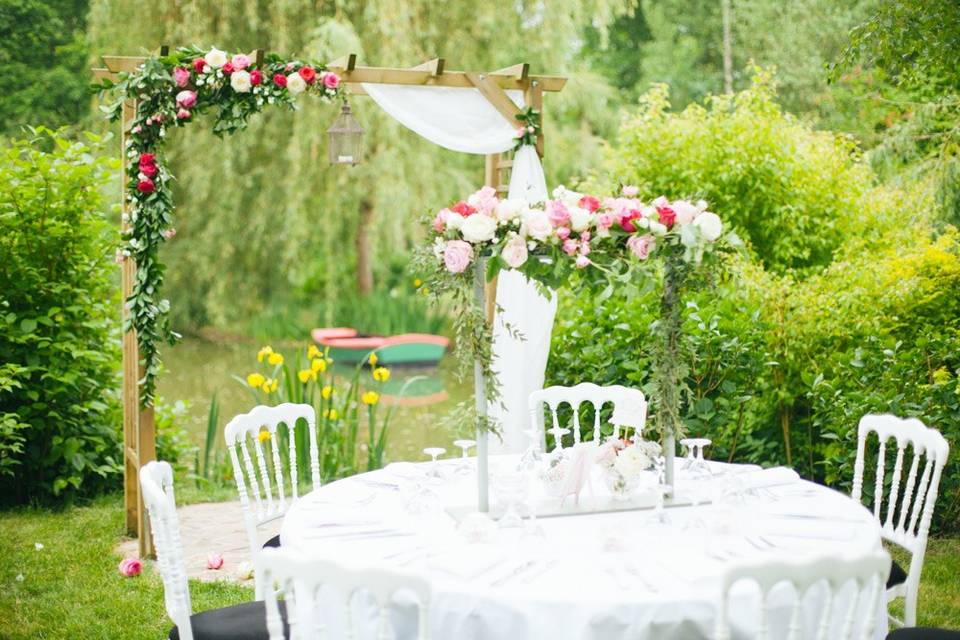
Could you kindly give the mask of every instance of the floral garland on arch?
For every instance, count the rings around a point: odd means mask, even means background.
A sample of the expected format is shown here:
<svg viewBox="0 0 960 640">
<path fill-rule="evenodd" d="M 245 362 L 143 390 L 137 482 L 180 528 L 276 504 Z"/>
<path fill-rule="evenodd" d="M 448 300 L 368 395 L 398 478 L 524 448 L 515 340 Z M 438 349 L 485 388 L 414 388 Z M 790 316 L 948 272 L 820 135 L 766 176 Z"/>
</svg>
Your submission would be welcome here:
<svg viewBox="0 0 960 640">
<path fill-rule="evenodd" d="M 453 205 L 437 212 L 430 222 L 430 240 L 420 250 L 414 262 L 429 291 L 452 296 L 457 344 L 463 365 L 476 358 L 488 380 L 492 380 L 491 330 L 473 295 L 471 268 L 483 268 L 489 281 L 502 269 L 516 269 L 538 284 L 556 289 L 573 280 L 583 287 L 604 288 L 598 299 L 606 299 L 619 287 L 651 287 L 662 277 L 660 320 L 657 327 L 661 339 L 654 355 L 654 376 L 658 402 L 658 421 L 661 433 L 680 433 L 679 399 L 682 292 L 699 281 L 694 276 L 705 262 L 722 250 L 741 246 L 740 240 L 703 201 L 670 200 L 662 196 L 646 203 L 638 198 L 639 188 L 626 185 L 618 196 L 598 197 L 558 187 L 548 201 L 529 204 L 524 201 L 498 198 L 495 189 L 487 186 Z M 494 384 L 487 384 L 488 401 L 496 401 L 499 393 Z"/>
<path fill-rule="evenodd" d="M 343 95 L 340 78 L 320 64 L 266 54 L 261 61 L 244 53 L 229 54 L 216 48 L 206 49 L 187 47 L 165 56 L 147 58 L 134 74 L 121 73 L 119 81 L 104 80 L 96 89 L 113 94 L 116 99 L 102 108 L 111 120 L 120 120 L 124 100 L 136 99 L 138 107 L 123 150 L 128 163 L 125 186 L 128 213 L 124 213 L 122 241 L 117 251 L 117 263 L 133 258 L 136 264 L 132 293 L 126 301 L 129 314 L 123 331 L 136 330 L 144 373 L 141 383 L 141 405 L 152 406 L 156 377 L 160 370 L 159 343 L 166 341 L 172 344 L 179 336 L 170 329 L 168 319 L 169 301 L 158 297 L 163 283 L 164 269 L 157 254 L 162 243 L 175 235 L 171 183 L 173 177 L 166 165 L 163 150 L 166 136 L 171 127 L 184 126 L 200 114 L 214 110 L 213 132 L 218 136 L 243 130 L 250 116 L 269 106 L 284 106 L 294 110 L 298 94 L 311 94 L 329 102 Z"/>
</svg>

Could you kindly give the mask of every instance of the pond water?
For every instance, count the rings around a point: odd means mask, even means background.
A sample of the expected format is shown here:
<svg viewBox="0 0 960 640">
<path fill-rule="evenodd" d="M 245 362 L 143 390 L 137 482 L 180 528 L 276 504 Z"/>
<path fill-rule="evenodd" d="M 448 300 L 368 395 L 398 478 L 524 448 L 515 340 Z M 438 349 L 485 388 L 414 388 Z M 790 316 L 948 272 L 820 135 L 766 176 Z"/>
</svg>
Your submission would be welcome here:
<svg viewBox="0 0 960 640">
<path fill-rule="evenodd" d="M 159 396 L 167 403 L 183 401 L 188 404 L 185 426 L 198 446 L 203 445 L 211 398 L 216 391 L 220 408 L 218 446 L 222 447 L 222 429 L 232 416 L 251 410 L 254 403 L 243 384 L 233 379 L 233 375 L 241 377 L 256 369 L 257 345 L 234 342 L 214 342 L 199 338 L 184 338 L 181 342 L 164 353 L 165 371 L 158 383 Z M 446 447 L 449 457 L 459 451 L 451 442 L 471 431 L 468 425 L 454 425 L 448 417 L 457 404 L 472 397 L 472 379 L 456 380 L 454 357 L 448 352 L 437 368 L 409 368 L 391 367 L 390 387 L 397 389 L 412 377 L 418 377 L 407 388 L 407 393 L 419 395 L 406 398 L 396 409 L 388 432 L 386 454 L 387 460 L 417 460 L 426 459 L 421 449 L 430 446 Z M 277 351 L 292 354 L 297 347 L 291 346 Z"/>
</svg>

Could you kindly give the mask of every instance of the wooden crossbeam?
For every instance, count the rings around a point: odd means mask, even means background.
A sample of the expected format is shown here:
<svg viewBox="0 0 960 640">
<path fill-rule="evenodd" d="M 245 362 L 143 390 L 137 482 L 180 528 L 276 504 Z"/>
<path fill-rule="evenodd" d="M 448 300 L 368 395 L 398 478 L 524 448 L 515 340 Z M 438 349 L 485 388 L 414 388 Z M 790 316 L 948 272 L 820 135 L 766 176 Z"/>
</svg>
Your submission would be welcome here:
<svg viewBox="0 0 960 640">
<path fill-rule="evenodd" d="M 498 85 L 489 75 L 467 72 L 465 74 L 471 83 L 497 110 L 513 127 L 518 128 L 522 125 L 515 116 L 518 110 L 517 105 L 509 98 L 503 88 Z"/>
<path fill-rule="evenodd" d="M 444 71 L 445 60 L 442 58 L 434 58 L 411 68 L 411 70 L 429 71 L 434 76 L 442 75 Z"/>
<path fill-rule="evenodd" d="M 342 81 L 353 87 L 361 83 L 442 86 L 450 87 L 471 88 L 475 86 L 469 79 L 465 71 L 444 70 L 442 74 L 434 75 L 431 71 L 420 68 L 410 69 L 399 68 L 356 66 L 350 70 L 339 59 L 327 64 L 328 68 L 340 75 Z M 566 83 L 567 78 L 558 76 L 529 76 L 525 79 L 520 79 L 515 75 L 483 74 L 502 89 L 510 89 L 525 90 L 532 81 L 536 80 L 543 91 L 553 92 L 560 91 Z"/>
<path fill-rule="evenodd" d="M 490 75 L 499 75 L 513 77 L 519 80 L 526 80 L 529 73 L 529 63 L 519 63 L 490 73 Z"/>
<path fill-rule="evenodd" d="M 357 54 L 351 54 L 346 55 L 329 62 L 327 65 L 328 68 L 335 68 L 340 69 L 346 72 L 354 70 L 356 66 Z"/>
</svg>

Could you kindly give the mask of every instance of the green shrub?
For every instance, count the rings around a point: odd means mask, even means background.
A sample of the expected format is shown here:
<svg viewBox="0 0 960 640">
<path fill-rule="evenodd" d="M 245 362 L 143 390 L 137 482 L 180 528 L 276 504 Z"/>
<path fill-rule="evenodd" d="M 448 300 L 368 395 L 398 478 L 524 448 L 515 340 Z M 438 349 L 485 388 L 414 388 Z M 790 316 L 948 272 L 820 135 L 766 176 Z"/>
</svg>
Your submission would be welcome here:
<svg viewBox="0 0 960 640">
<path fill-rule="evenodd" d="M 110 162 L 96 158 L 100 139 L 89 135 L 89 144 L 68 140 L 47 129 L 38 129 L 31 140 L 10 141 L 0 152 L 0 364 L 0 500 L 21 502 L 94 491 L 116 477 L 119 462 L 116 364 L 118 360 L 118 298 L 112 282 L 111 230 L 104 217 L 100 190 L 109 176 Z"/>
</svg>

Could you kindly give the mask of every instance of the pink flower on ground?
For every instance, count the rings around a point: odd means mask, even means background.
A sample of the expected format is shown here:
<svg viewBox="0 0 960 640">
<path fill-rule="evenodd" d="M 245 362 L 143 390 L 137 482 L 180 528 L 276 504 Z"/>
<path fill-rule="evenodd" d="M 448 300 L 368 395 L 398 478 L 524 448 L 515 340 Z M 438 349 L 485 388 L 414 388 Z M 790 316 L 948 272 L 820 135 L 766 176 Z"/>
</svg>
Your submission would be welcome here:
<svg viewBox="0 0 960 640">
<path fill-rule="evenodd" d="M 191 118 L 191 113 L 189 110 L 181 108 L 178 111 L 176 115 L 178 120 L 185 120 Z"/>
<path fill-rule="evenodd" d="M 633 236 L 628 239 L 626 244 L 628 248 L 638 259 L 643 260 L 647 259 L 648 255 L 655 248 L 655 240 L 653 236 L 649 235 L 643 235 L 641 236 Z"/>
<path fill-rule="evenodd" d="M 452 273 L 462 273 L 470 264 L 473 258 L 473 247 L 468 243 L 462 240 L 452 240 L 447 242 L 443 256 L 445 267 Z"/>
<path fill-rule="evenodd" d="M 432 223 L 432 229 L 438 233 L 442 233 L 445 231 L 446 223 L 449 214 L 451 213 L 449 209 L 441 209 L 437 214 L 434 219 Z"/>
<path fill-rule="evenodd" d="M 562 201 L 554 200 L 547 203 L 547 212 L 550 222 L 556 227 L 567 225 L 570 221 L 570 213 Z"/>
<path fill-rule="evenodd" d="M 585 268 L 591 264 L 590 260 L 587 256 L 583 255 L 579 255 L 575 261 L 575 266 L 581 269 Z"/>
<path fill-rule="evenodd" d="M 176 67 L 173 71 L 173 78 L 176 85 L 181 88 L 185 87 L 188 83 L 190 78 L 190 72 L 186 68 L 180 67 Z"/>
<path fill-rule="evenodd" d="M 592 213 L 596 212 L 600 207 L 600 203 L 599 199 L 593 196 L 583 196 L 580 200 L 578 204 L 581 208 L 586 209 Z"/>
<path fill-rule="evenodd" d="M 206 65 L 206 63 L 203 57 L 199 57 L 193 60 L 193 68 L 196 73 L 202 73 Z"/>
<path fill-rule="evenodd" d="M 197 99 L 197 95 L 195 91 L 187 90 L 179 92 L 176 96 L 176 102 L 178 106 L 187 109 L 189 109 L 195 106 Z"/>
<path fill-rule="evenodd" d="M 206 565 L 207 569 L 214 570 L 218 570 L 222 567 L 224 563 L 224 559 L 222 555 L 218 553 L 210 553 L 207 557 Z"/>
<path fill-rule="evenodd" d="M 128 578 L 140 575 L 142 571 L 142 562 L 138 559 L 132 558 L 128 558 L 121 561 L 118 566 L 119 573 L 123 576 Z"/>
<path fill-rule="evenodd" d="M 562 240 L 566 240 L 569 238 L 571 231 L 568 227 L 560 227 L 556 229 L 556 236 Z"/>
<path fill-rule="evenodd" d="M 163 231 L 162 234 L 165 239 L 169 240 L 176 236 L 176 229 L 171 227 Z"/>
<path fill-rule="evenodd" d="M 639 192 L 639 188 L 634 185 L 625 185 L 622 189 L 623 195 L 629 198 L 632 198 L 637 196 Z"/>
<path fill-rule="evenodd" d="M 322 76 L 322 82 L 325 87 L 331 89 L 337 89 L 340 83 L 340 78 L 336 73 L 330 72 L 325 72 Z"/>
<path fill-rule="evenodd" d="M 562 249 L 566 254 L 571 256 L 575 254 L 579 247 L 579 243 L 575 240 L 569 238 L 563 241 Z"/>
<path fill-rule="evenodd" d="M 250 59 L 247 55 L 243 54 L 237 54 L 233 56 L 231 62 L 234 70 L 242 70 L 247 68 L 250 64 Z"/>
</svg>

